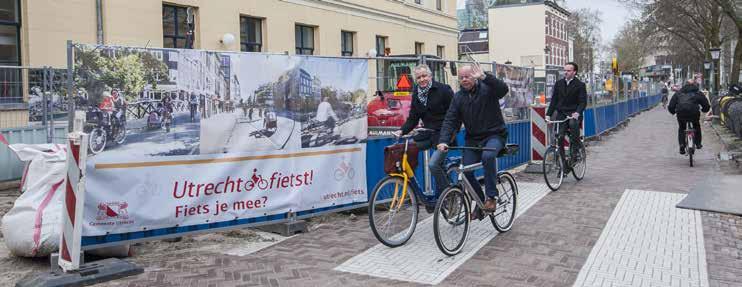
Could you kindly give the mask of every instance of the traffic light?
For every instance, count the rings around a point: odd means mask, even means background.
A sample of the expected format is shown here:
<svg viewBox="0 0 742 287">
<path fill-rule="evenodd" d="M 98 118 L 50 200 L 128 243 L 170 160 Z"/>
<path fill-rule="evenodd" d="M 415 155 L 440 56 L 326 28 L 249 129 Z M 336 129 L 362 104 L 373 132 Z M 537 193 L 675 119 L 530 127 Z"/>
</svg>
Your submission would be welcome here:
<svg viewBox="0 0 742 287">
<path fill-rule="evenodd" d="M 618 65 L 617 58 L 613 56 L 611 66 L 611 70 L 612 70 L 614 74 L 618 74 Z"/>
</svg>

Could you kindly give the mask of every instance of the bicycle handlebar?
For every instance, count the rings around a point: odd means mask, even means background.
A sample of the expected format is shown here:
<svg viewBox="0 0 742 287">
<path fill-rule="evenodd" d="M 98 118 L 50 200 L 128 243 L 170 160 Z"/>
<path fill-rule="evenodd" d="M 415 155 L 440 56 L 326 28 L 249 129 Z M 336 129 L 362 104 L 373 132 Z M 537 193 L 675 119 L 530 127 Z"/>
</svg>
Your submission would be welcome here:
<svg viewBox="0 0 742 287">
<path fill-rule="evenodd" d="M 412 131 L 405 135 L 403 135 L 396 137 L 397 140 L 402 139 L 407 139 L 413 137 L 418 134 L 424 132 L 433 132 L 436 130 L 425 128 L 416 128 L 412 130 Z"/>
<path fill-rule="evenodd" d="M 562 120 L 546 120 L 547 123 L 563 123 L 569 120 L 573 119 L 577 120 L 578 118 L 570 116 L 569 116 Z"/>
</svg>

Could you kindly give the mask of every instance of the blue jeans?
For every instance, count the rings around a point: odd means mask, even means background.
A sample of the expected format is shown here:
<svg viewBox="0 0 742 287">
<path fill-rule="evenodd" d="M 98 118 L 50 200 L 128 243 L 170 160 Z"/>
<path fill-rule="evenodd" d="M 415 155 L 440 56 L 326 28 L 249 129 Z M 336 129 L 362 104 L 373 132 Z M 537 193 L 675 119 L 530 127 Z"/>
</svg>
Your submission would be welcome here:
<svg viewBox="0 0 742 287">
<path fill-rule="evenodd" d="M 435 149 L 433 153 L 428 162 L 428 167 L 433 178 L 435 182 L 435 187 L 436 194 L 440 195 L 444 189 L 450 185 L 450 180 L 446 174 L 444 168 L 443 163 L 446 157 L 447 152 Z"/>
<path fill-rule="evenodd" d="M 488 197 L 493 198 L 498 196 L 498 191 L 496 187 L 497 179 L 497 167 L 496 165 L 497 155 L 504 147 L 504 141 L 501 137 L 495 136 L 483 143 L 482 147 L 497 149 L 494 151 L 463 150 L 463 161 L 464 165 L 470 165 L 482 161 L 483 166 L 485 185 L 485 192 Z M 475 191 L 483 201 L 484 197 L 481 188 L 473 172 L 466 172 L 465 175 L 467 179 L 472 185 Z"/>
</svg>

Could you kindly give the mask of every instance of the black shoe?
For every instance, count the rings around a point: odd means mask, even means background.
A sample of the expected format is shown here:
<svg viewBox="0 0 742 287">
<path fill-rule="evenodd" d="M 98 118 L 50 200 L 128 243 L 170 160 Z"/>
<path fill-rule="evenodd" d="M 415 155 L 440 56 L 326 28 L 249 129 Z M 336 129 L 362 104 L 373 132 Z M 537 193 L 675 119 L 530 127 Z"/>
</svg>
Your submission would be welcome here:
<svg viewBox="0 0 742 287">
<path fill-rule="evenodd" d="M 427 205 L 428 204 L 423 204 L 427 213 L 430 214 L 434 213 L 435 209 L 435 206 Z"/>
<path fill-rule="evenodd" d="M 470 220 L 480 220 L 484 219 L 485 215 L 483 211 L 477 206 L 475 206 L 474 210 L 470 215 Z"/>
<path fill-rule="evenodd" d="M 703 146 L 701 144 L 697 144 L 699 145 L 696 145 L 696 149 L 698 150 L 702 149 Z"/>
<path fill-rule="evenodd" d="M 681 155 L 685 155 L 686 154 L 685 147 L 680 147 L 679 152 Z"/>
</svg>

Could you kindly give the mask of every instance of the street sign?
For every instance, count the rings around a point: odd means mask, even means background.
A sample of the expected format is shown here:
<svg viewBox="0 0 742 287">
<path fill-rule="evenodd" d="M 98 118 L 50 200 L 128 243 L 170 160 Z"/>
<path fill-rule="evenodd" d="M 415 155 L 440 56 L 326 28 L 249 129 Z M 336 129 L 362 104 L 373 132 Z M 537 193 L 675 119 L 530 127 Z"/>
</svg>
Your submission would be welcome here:
<svg viewBox="0 0 742 287">
<path fill-rule="evenodd" d="M 403 91 L 401 92 L 395 92 L 392 94 L 396 97 L 400 97 L 409 96 L 410 94 L 410 92 Z"/>
<path fill-rule="evenodd" d="M 410 90 L 412 87 L 411 81 L 409 79 L 407 74 L 402 74 L 399 79 L 396 85 L 397 90 Z"/>
</svg>

